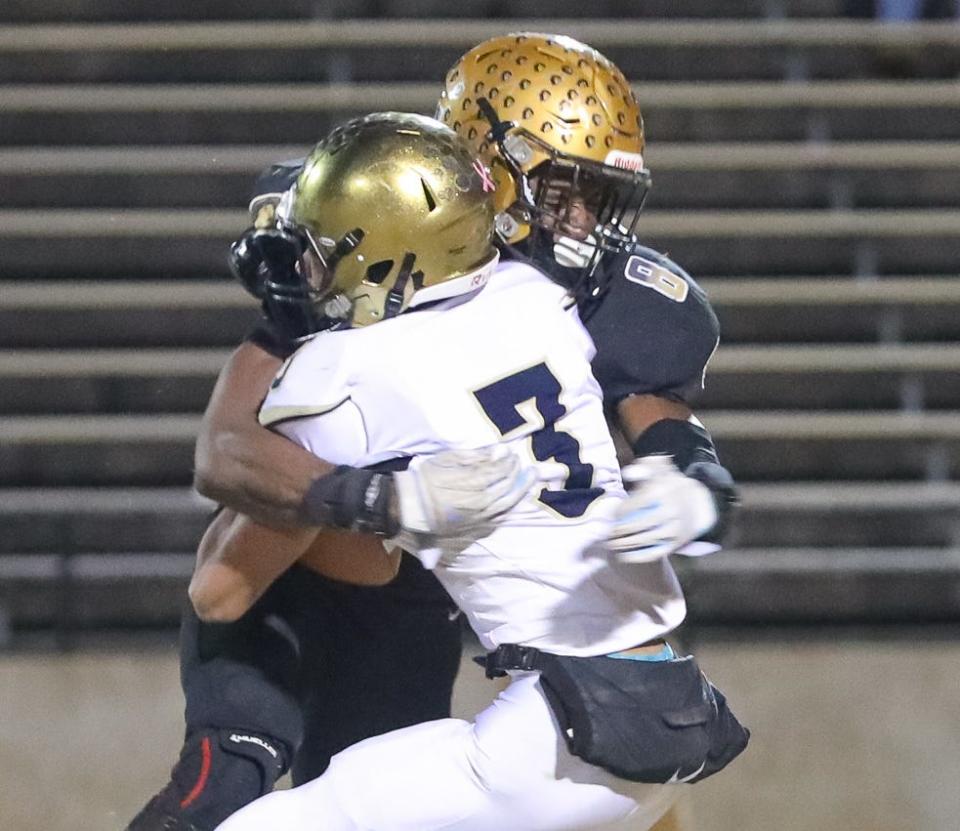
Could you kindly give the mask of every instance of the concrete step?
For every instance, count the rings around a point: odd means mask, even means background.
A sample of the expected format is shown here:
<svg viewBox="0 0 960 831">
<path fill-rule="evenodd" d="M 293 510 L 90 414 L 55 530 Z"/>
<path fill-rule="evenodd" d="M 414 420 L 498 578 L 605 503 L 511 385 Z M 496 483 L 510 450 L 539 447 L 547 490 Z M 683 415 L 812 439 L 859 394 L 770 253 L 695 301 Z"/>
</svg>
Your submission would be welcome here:
<svg viewBox="0 0 960 831">
<path fill-rule="evenodd" d="M 818 480 L 890 480 L 923 479 L 941 481 L 960 477 L 960 415 L 954 412 L 922 413 L 892 412 L 760 412 L 714 411 L 704 415 L 704 420 L 717 442 L 722 458 L 740 480 L 776 481 L 783 478 Z"/>
<path fill-rule="evenodd" d="M 951 257 L 960 213 L 948 210 L 760 211 L 662 211 L 650 209 L 637 223 L 637 232 L 644 241 L 659 250 L 666 251 L 694 275 L 737 274 L 741 276 L 808 273 L 861 275 L 866 274 L 922 274 L 949 273 L 955 269 L 955 257 Z"/>
<path fill-rule="evenodd" d="M 47 348 L 123 346 L 136 347 L 235 346 L 258 318 L 255 301 L 230 279 L 173 281 L 88 279 L 84 276 L 74 281 L 0 282 L 0 344 L 5 348 L 43 347 Z"/>
<path fill-rule="evenodd" d="M 182 611 L 188 605 L 187 589 L 195 558 L 189 553 L 154 553 L 78 554 L 69 556 L 8 554 L 0 555 L 0 607 L 7 625 L 16 630 L 57 629 L 62 635 L 83 628 L 177 627 Z"/>
<path fill-rule="evenodd" d="M 85 413 L 142 413 L 199 412 L 203 410 L 212 390 L 214 381 L 230 352 L 220 349 L 116 350 L 90 351 L 28 350 L 0 351 L 0 414 Z"/>
<path fill-rule="evenodd" d="M 649 208 L 842 208 L 945 207 L 955 205 L 960 184 L 960 144 L 948 142 L 798 142 L 780 143 L 652 144 L 646 156 L 656 182 L 647 204 Z"/>
<path fill-rule="evenodd" d="M 265 7 L 217 0 L 199 5 L 179 0 L 157 4 L 146 0 L 46 0 L 42 3 L 25 0 L 8 0 L 0 10 L 0 22 L 93 21 L 128 21 L 246 19 L 373 16 L 378 18 L 401 17 L 455 17 L 500 18 L 542 16 L 545 10 L 542 4 L 533 0 L 474 0 L 465 4 L 452 4 L 437 0 L 328 0 L 320 4 L 303 0 L 280 0 Z M 682 5 L 670 0 L 602 0 L 592 5 L 592 13 L 588 15 L 582 5 L 568 0 L 558 0 L 550 9 L 551 16 L 696 17 L 710 18 L 797 17 L 842 16 L 845 12 L 845 0 L 686 0 Z"/>
<path fill-rule="evenodd" d="M 692 273 L 703 276 L 736 273 L 742 276 L 809 273 L 834 274 L 892 273 L 939 274 L 954 271 L 960 228 L 960 210 L 814 211 L 651 211 L 644 213 L 636 229 L 646 243 L 673 256 Z M 134 273 L 150 278 L 182 278 L 226 274 L 226 246 L 247 225 L 244 210 L 9 209 L 0 211 L 0 239 L 5 253 L 0 279 L 62 278 L 91 274 L 118 278 Z"/>
<path fill-rule="evenodd" d="M 648 202 L 648 210 L 680 208 L 925 208 L 960 207 L 960 142 L 853 142 L 831 143 L 790 142 L 766 143 L 659 144 L 651 147 L 647 160 L 654 172 L 655 187 Z M 175 207 L 239 207 L 247 203 L 255 176 L 271 162 L 301 157 L 309 151 L 308 145 L 284 145 L 260 147 L 209 145 L 129 148 L 0 148 L 0 207 L 16 208 Z"/>
<path fill-rule="evenodd" d="M 438 94 L 437 83 L 398 82 L 350 84 L 195 84 L 187 85 L 73 84 L 53 85 L 25 84 L 0 87 L 0 110 L 4 115 L 0 144 L 5 146 L 56 145 L 274 143 L 312 144 L 334 124 L 354 115 L 385 109 L 416 111 L 433 114 Z M 960 121 L 954 116 L 960 100 L 960 86 L 952 81 L 907 82 L 847 81 L 808 82 L 729 82 L 645 83 L 635 86 L 653 140 L 664 141 L 713 142 L 719 141 L 880 140 L 960 140 Z"/>
<path fill-rule="evenodd" d="M 907 547 L 883 549 L 731 549 L 714 556 L 697 560 L 674 557 L 687 595 L 688 621 L 692 624 L 782 624 L 943 622 L 960 620 L 960 549 Z M 65 634 L 84 628 L 177 626 L 187 600 L 186 591 L 195 558 L 189 553 L 145 553 L 53 555 L 0 555 L 0 605 L 8 625 L 15 630 L 56 628 Z"/>
<path fill-rule="evenodd" d="M 149 553 L 170 554 L 195 551 L 215 505 L 186 487 L 166 488 L 52 488 L 3 490 L 0 502 L 0 515 L 5 532 L 0 543 L 0 554 L 47 555 Z"/>
<path fill-rule="evenodd" d="M 0 21 L 6 23 L 94 21 L 170 21 L 174 20 L 239 19 L 243 20 L 296 18 L 309 17 L 315 5 L 311 0 L 277 0 L 268 6 L 261 6 L 224 0 L 207 0 L 200 5 L 182 0 L 169 0 L 160 4 L 149 0 L 46 0 L 39 2 L 32 0 L 7 0 L 0 8 Z"/>
<path fill-rule="evenodd" d="M 760 485 L 747 483 L 740 486 L 742 503 L 728 545 L 736 549 L 818 547 L 833 550 L 848 548 L 935 547 L 960 548 L 960 483 L 907 483 L 851 482 L 801 483 L 772 482 Z M 0 554 L 51 555 L 138 553 L 174 553 L 194 550 L 209 520 L 213 505 L 187 488 L 64 488 L 3 489 L 0 493 L 0 514 L 5 532 L 0 539 Z"/>
<path fill-rule="evenodd" d="M 42 348 L 46 349 L 124 347 L 138 348 L 235 346 L 256 317 L 255 302 L 230 280 L 137 281 L 93 279 L 84 274 L 73 281 L 0 281 L 0 349 Z M 748 279 L 720 277 L 702 281 L 721 319 L 724 346 L 740 343 L 947 342 L 960 341 L 960 282 L 951 276 L 865 279 L 795 275 L 790 277 Z"/>
<path fill-rule="evenodd" d="M 844 16 L 846 8 L 842 0 L 712 0 L 686 0 L 682 4 L 671 0 L 605 0 L 600 5 L 604 14 L 612 16 L 661 18 L 735 18 L 740 19 L 763 18 Z M 388 8 L 416 10 L 418 14 L 442 14 L 443 0 L 389 0 Z M 527 15 L 542 15 L 545 7 L 536 0 L 513 0 L 505 6 L 508 14 Z M 557 16 L 593 17 L 584 5 L 573 0 L 561 0 L 550 8 Z"/>
<path fill-rule="evenodd" d="M 721 277 L 703 281 L 720 318 L 724 343 L 859 341 L 887 342 L 952 340 L 960 329 L 960 283 L 953 277 L 944 275 L 940 278 L 919 278 L 901 277 L 850 279 L 797 276 L 779 279 Z"/>
<path fill-rule="evenodd" d="M 272 162 L 303 156 L 310 150 L 308 146 L 269 146 L 261 147 L 208 145 L 199 147 L 91 148 L 84 147 L 0 149 L 0 206 L 42 208 L 63 207 L 84 208 L 107 207 L 243 207 L 248 203 L 256 175 Z"/>
<path fill-rule="evenodd" d="M 690 623 L 753 623 L 784 624 L 925 622 L 956 621 L 960 616 L 960 548 L 923 548 L 910 545 L 900 548 L 845 549 L 801 548 L 728 550 L 716 556 L 696 560 L 674 557 L 687 597 Z"/>
<path fill-rule="evenodd" d="M 383 21 L 374 29 L 367 20 L 39 25 L 9 26 L 0 33 L 0 81 L 8 83 L 123 83 L 424 81 L 437 84 L 454 62 L 475 44 L 508 31 L 502 19 Z M 591 20 L 552 19 L 546 28 L 578 38 L 603 51 L 629 77 L 646 82 L 676 80 L 777 80 L 862 78 L 872 76 L 951 77 L 960 67 L 960 32 L 948 22 L 892 27 L 876 21 L 798 20 Z M 543 19 L 511 20 L 509 31 L 543 31 Z"/>
<path fill-rule="evenodd" d="M 781 346 L 723 346 L 710 362 L 706 391 L 697 402 L 698 410 L 725 409 L 870 410 L 899 409 L 909 411 L 940 409 L 960 409 L 960 344 L 912 345 L 858 345 L 817 344 Z"/>
<path fill-rule="evenodd" d="M 742 487 L 743 503 L 729 548 L 720 554 L 703 559 L 673 558 L 687 592 L 691 622 L 703 623 L 780 622 L 861 622 L 899 620 L 956 620 L 960 611 L 960 485 L 894 485 L 862 482 L 852 483 L 747 485 Z M 193 551 L 207 521 L 210 505 L 185 489 L 69 489 L 0 491 L 0 516 L 5 532 L 0 538 L 0 606 L 12 627 L 74 627 L 113 625 L 175 625 L 193 565 Z"/>
<path fill-rule="evenodd" d="M 856 345 L 830 344 L 775 346 L 723 346 L 710 362 L 707 390 L 696 404 L 705 416 L 711 409 L 778 409 L 817 410 L 842 409 L 960 410 L 960 343 L 928 345 Z M 110 414 L 198 412 L 204 409 L 217 375 L 230 353 L 220 348 L 138 349 L 82 350 L 0 350 L 0 415 L 57 414 Z"/>
<path fill-rule="evenodd" d="M 740 481 L 809 480 L 947 480 L 960 478 L 960 413 L 953 411 L 921 413 L 885 412 L 752 412 L 721 410 L 704 414 L 704 420 L 714 437 L 724 461 Z M 169 486 L 189 484 L 199 416 L 192 414 L 156 415 L 0 416 L 0 487 L 99 486 Z"/>
<path fill-rule="evenodd" d="M 821 547 L 837 550 L 843 548 L 879 548 L 921 546 L 960 548 L 960 486 L 956 482 L 900 483 L 869 481 L 852 482 L 838 481 L 820 483 L 771 481 L 763 484 L 741 484 L 741 503 L 727 544 L 733 548 L 778 548 Z"/>
<path fill-rule="evenodd" d="M 192 478 L 193 450 L 199 419 L 197 415 L 166 415 L 136 416 L 15 416 L 0 418 L 0 468 L 0 486 L 41 486 L 82 485 L 172 486 L 189 484 Z"/>
<path fill-rule="evenodd" d="M 245 210 L 220 211 L 191 209 L 155 210 L 96 209 L 54 210 L 0 210 L 0 223 L 8 223 L 0 233 L 4 249 L 1 278 L 28 277 L 65 277 L 94 272 L 100 277 L 124 276 L 134 272 L 146 279 L 227 275 L 226 257 L 229 244 L 249 224 Z"/>
</svg>

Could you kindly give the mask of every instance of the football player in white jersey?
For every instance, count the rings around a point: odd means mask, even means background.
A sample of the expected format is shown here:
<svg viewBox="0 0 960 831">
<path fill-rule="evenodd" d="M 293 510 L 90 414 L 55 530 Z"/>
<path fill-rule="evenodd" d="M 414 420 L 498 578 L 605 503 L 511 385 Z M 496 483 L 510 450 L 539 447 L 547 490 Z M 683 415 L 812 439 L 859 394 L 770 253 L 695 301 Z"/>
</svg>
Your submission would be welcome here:
<svg viewBox="0 0 960 831">
<path fill-rule="evenodd" d="M 219 826 L 226 831 L 267 828 L 422 831 L 430 829 L 567 829 L 613 827 L 650 828 L 669 807 L 676 791 L 664 783 L 699 779 L 721 768 L 746 745 L 746 734 L 691 659 L 675 658 L 660 639 L 684 618 L 683 598 L 669 561 L 623 564 L 604 545 L 623 493 L 615 451 L 604 419 L 602 395 L 589 367 L 594 348 L 565 290 L 525 263 L 508 263 L 494 272 L 498 255 L 491 242 L 493 209 L 489 176 L 453 132 L 428 118 L 379 113 L 340 127 L 314 149 L 281 211 L 281 220 L 301 244 L 300 290 L 281 289 L 285 298 L 298 297 L 321 331 L 287 360 L 262 406 L 260 420 L 321 457 L 357 468 L 409 462 L 414 469 L 439 451 L 473 450 L 496 442 L 537 470 L 541 480 L 515 508 L 465 534 L 398 539 L 434 571 L 466 615 L 488 653 L 487 673 L 510 672 L 511 685 L 474 723 L 449 718 L 371 738 L 335 756 L 327 772 L 314 782 L 261 798 Z M 205 539 L 190 594 L 201 618 L 225 602 L 238 615 L 265 587 L 263 560 L 291 564 L 312 544 L 314 534 L 270 531 L 242 515 L 223 513 Z M 678 675 L 674 723 L 655 729 L 642 716 L 645 667 L 650 659 L 670 661 Z M 623 700 L 605 703 L 612 689 Z"/>
</svg>

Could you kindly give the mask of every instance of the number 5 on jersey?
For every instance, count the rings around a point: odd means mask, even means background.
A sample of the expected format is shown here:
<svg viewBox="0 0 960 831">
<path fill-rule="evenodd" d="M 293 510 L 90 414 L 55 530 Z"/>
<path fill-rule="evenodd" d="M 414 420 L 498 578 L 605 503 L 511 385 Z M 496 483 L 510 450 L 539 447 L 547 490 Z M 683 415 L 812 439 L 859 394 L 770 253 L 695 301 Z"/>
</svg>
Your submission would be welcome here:
<svg viewBox="0 0 960 831">
<path fill-rule="evenodd" d="M 486 415 L 504 437 L 531 425 L 536 427 L 530 436 L 531 448 L 535 459 L 542 462 L 552 459 L 566 466 L 570 470 L 561 490 L 542 489 L 538 497 L 539 501 L 564 517 L 571 518 L 582 516 L 592 502 L 602 495 L 603 489 L 592 486 L 594 467 L 580 460 L 580 444 L 571 434 L 555 429 L 555 424 L 567 411 L 560 401 L 561 385 L 545 363 L 540 363 L 483 387 L 473 393 Z"/>
</svg>

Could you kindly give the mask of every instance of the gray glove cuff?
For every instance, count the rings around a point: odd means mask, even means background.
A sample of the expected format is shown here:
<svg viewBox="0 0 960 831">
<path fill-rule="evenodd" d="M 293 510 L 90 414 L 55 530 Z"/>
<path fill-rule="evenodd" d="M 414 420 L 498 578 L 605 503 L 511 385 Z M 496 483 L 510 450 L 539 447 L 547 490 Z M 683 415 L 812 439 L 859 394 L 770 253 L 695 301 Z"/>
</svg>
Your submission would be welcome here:
<svg viewBox="0 0 960 831">
<path fill-rule="evenodd" d="M 301 515 L 308 524 L 376 534 L 385 537 L 394 537 L 400 529 L 399 521 L 392 514 L 390 509 L 395 488 L 392 475 L 348 466 L 339 466 L 331 472 L 314 480 L 304 496 L 300 510 Z"/>
</svg>

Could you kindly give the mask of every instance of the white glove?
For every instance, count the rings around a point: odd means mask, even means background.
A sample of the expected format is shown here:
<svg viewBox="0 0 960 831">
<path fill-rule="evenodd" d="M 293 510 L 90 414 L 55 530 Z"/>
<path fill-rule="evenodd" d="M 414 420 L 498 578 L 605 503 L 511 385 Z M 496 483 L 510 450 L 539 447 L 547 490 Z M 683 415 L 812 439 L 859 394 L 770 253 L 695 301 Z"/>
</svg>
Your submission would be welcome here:
<svg viewBox="0 0 960 831">
<path fill-rule="evenodd" d="M 620 561 L 639 563 L 649 562 L 677 553 L 700 556 L 718 551 L 720 546 L 707 543 L 690 543 L 713 527 L 718 518 L 713 496 L 704 484 L 681 473 L 669 456 L 647 456 L 636 460 L 620 471 L 628 493 L 618 508 L 608 545 Z"/>
<path fill-rule="evenodd" d="M 442 537 L 458 536 L 485 525 L 517 504 L 530 490 L 536 480 L 534 468 L 523 466 L 519 457 L 501 444 L 475 450 L 454 450 L 415 458 L 408 469 L 394 474 L 402 530 L 408 534 Z"/>
</svg>

